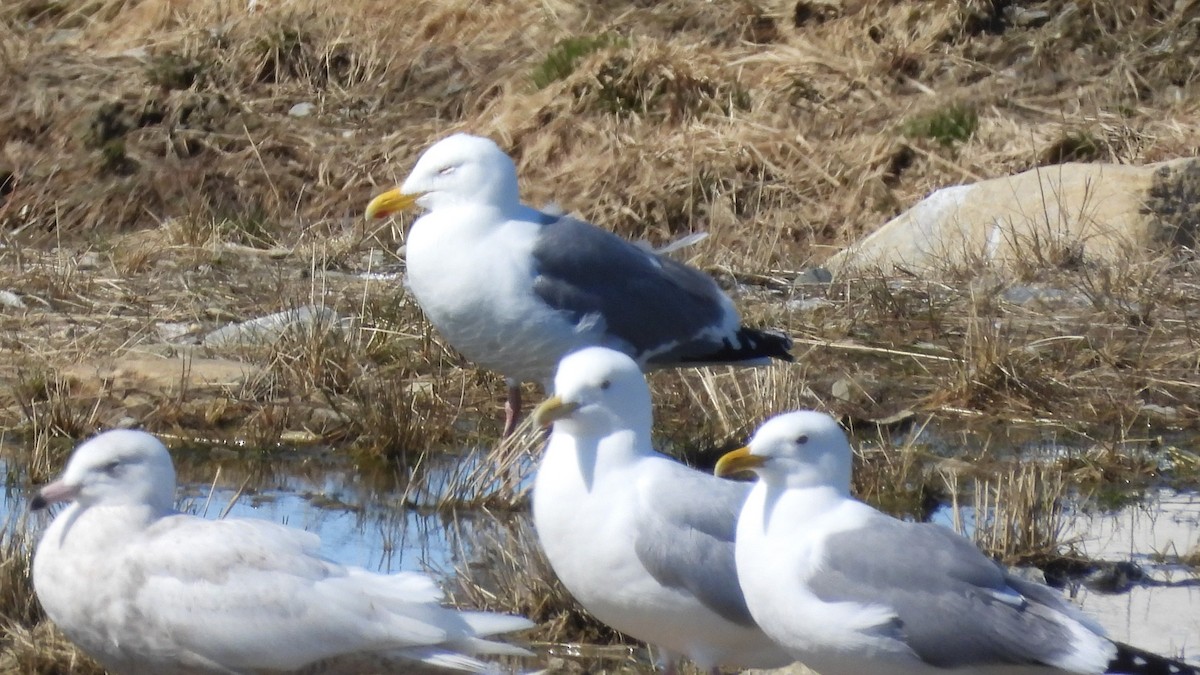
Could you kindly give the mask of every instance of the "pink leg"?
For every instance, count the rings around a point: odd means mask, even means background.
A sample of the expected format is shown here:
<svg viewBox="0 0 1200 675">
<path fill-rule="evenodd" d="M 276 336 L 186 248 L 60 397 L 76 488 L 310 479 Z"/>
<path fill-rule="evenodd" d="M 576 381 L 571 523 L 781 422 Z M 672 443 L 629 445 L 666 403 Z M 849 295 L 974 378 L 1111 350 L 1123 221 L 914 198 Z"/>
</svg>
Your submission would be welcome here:
<svg viewBox="0 0 1200 675">
<path fill-rule="evenodd" d="M 505 421 L 503 437 L 507 438 L 514 432 L 521 416 L 521 407 L 522 405 L 520 383 L 509 381 L 507 389 L 507 397 L 505 405 Z"/>
</svg>

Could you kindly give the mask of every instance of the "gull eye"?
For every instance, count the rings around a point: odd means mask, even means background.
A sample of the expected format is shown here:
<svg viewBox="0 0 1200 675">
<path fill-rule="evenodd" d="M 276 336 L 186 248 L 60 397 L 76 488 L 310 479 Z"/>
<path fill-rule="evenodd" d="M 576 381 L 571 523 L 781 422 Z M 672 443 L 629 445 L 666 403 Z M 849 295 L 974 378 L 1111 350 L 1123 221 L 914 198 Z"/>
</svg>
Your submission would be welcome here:
<svg viewBox="0 0 1200 675">
<path fill-rule="evenodd" d="M 451 165 L 442 168 L 437 171 L 437 174 L 441 176 L 446 176 L 451 174 L 455 171 L 455 166 Z"/>
<path fill-rule="evenodd" d="M 121 467 L 120 461 L 115 460 L 107 463 L 101 466 L 101 471 L 107 475 L 114 476 L 118 473 Z"/>
<path fill-rule="evenodd" d="M 805 434 L 800 434 L 795 440 L 796 444 L 801 445 L 808 443 L 809 437 Z"/>
<path fill-rule="evenodd" d="M 606 379 L 601 382 L 599 386 L 600 390 L 608 390 L 611 386 L 611 381 Z"/>
</svg>

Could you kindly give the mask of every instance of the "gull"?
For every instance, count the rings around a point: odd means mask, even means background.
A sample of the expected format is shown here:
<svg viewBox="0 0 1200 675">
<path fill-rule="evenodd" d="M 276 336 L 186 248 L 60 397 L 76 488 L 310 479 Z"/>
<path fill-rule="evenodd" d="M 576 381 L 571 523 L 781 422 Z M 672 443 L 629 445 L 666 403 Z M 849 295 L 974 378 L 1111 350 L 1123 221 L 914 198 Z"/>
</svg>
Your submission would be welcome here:
<svg viewBox="0 0 1200 675">
<path fill-rule="evenodd" d="M 714 469 L 719 477 L 750 470 L 758 476 L 737 522 L 736 567 L 750 612 L 763 630 L 795 657 L 823 675 L 958 673 L 1197 673 L 1193 667 L 1110 641 L 1100 627 L 1051 588 L 1012 576 L 963 537 L 940 525 L 900 521 L 850 497 L 852 451 L 846 436 L 833 417 L 813 411 L 798 411 L 775 417 L 760 427 L 747 446 L 724 455 Z"/>
<path fill-rule="evenodd" d="M 157 438 L 142 431 L 114 430 L 96 436 L 76 448 L 60 478 L 40 489 L 30 502 L 34 511 L 58 502 L 69 502 L 48 527 L 36 548 L 32 569 L 34 589 L 47 614 L 71 641 L 113 672 L 122 674 L 287 672 L 362 673 L 396 659 L 443 668 L 482 672 L 490 667 L 467 654 L 529 655 L 525 649 L 482 639 L 490 635 L 529 628 L 533 624 L 522 617 L 442 608 L 442 594 L 431 577 L 415 573 L 380 574 L 319 558 L 319 539 L 313 534 L 264 521 L 247 519 L 208 520 L 174 511 L 175 473 L 169 452 Z"/>
<path fill-rule="evenodd" d="M 438 141 L 423 153 L 402 185 L 373 199 L 365 210 L 368 218 L 381 218 L 417 204 L 426 210 L 407 234 L 405 252 L 408 287 L 430 322 L 448 343 L 470 360 L 504 375 L 507 381 L 505 436 L 512 433 L 520 414 L 520 382 L 535 381 L 547 386 L 561 357 L 584 346 L 605 346 L 631 355 L 643 369 L 717 364 L 762 365 L 772 358 L 790 361 L 791 339 L 781 333 L 744 327 L 732 302 L 709 275 L 569 215 L 538 210 L 520 203 L 516 169 L 512 159 L 490 139 L 459 133 Z"/>
<path fill-rule="evenodd" d="M 637 363 L 621 352 L 593 346 L 565 356 L 554 379 L 555 395 L 538 407 L 533 418 L 540 424 L 554 424 L 536 475 L 533 496 L 533 516 L 538 538 L 554 571 L 574 597 L 595 617 L 618 630 L 660 648 L 668 673 L 675 672 L 675 659 L 682 654 L 705 670 L 719 666 L 778 667 L 794 661 L 753 623 L 740 590 L 735 569 L 733 540 L 737 514 L 750 486 L 719 479 L 688 467 L 652 450 L 650 437 L 652 423 L 650 392 Z"/>
</svg>

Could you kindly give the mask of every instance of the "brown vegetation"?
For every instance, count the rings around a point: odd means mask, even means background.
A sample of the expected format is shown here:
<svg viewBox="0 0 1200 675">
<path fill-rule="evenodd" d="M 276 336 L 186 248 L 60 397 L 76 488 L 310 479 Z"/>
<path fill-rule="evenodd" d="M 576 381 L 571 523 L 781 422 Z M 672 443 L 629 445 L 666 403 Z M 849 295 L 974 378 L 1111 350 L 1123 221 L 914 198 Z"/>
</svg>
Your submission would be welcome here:
<svg viewBox="0 0 1200 675">
<path fill-rule="evenodd" d="M 916 513 L 932 491 L 947 490 L 947 459 L 994 467 L 989 438 L 1006 443 L 1013 423 L 1048 428 L 1093 448 L 1055 464 L 1065 480 L 1007 466 L 973 490 L 982 505 L 998 504 L 993 490 L 1013 491 L 1021 504 L 1051 504 L 1063 490 L 1126 480 L 1196 482 L 1200 467 L 1193 454 L 1160 439 L 1139 455 L 1125 441 L 1195 428 L 1200 417 L 1200 267 L 1184 254 L 1108 267 L 1049 251 L 1033 251 L 1014 279 L 952 268 L 937 282 L 864 275 L 831 285 L 808 283 L 804 271 L 937 188 L 1063 161 L 1142 163 L 1194 154 L 1200 140 L 1194 51 L 1200 6 L 1191 2 L 1088 0 L 1067 3 L 977 0 L 874 2 L 867 0 L 600 2 L 345 1 L 275 0 L 192 2 L 165 0 L 6 0 L 0 7 L 0 288 L 16 294 L 25 308 L 0 303 L 0 425 L 29 437 L 37 450 L 16 475 L 38 483 L 59 467 L 72 437 L 127 422 L 188 438 L 247 441 L 257 449 L 309 440 L 352 448 L 363 466 L 419 468 L 429 452 L 492 444 L 498 434 L 499 380 L 468 365 L 433 334 L 396 279 L 361 274 L 399 271 L 406 222 L 367 225 L 360 216 L 369 196 L 402 178 L 424 146 L 458 129 L 493 137 L 517 159 L 526 201 L 555 202 L 629 238 L 661 243 L 700 229 L 712 236 L 682 253 L 729 287 L 750 323 L 783 327 L 797 336 L 796 366 L 652 374 L 662 443 L 702 466 L 772 413 L 797 406 L 830 409 L 868 432 L 856 488 L 892 511 Z M 537 432 L 528 430 L 430 495 L 459 492 L 460 504 L 517 507 Z M 307 305 L 331 308 L 353 324 L 318 324 L 269 344 L 220 349 L 196 344 L 201 336 L 228 323 Z M 22 673 L 45 669 L 19 648 L 39 616 L 9 582 L 23 574 L 28 548 L 6 539 L 3 657 Z M 552 639 L 568 639 L 582 624 L 533 603 L 560 596 L 508 580 L 501 601 L 470 600 L 530 612 L 547 621 Z M 996 525 L 993 551 L 1013 560 L 1045 553 L 1054 513 L 1033 532 Z M 928 422 L 967 427 L 979 452 L 920 445 L 916 433 Z M 204 358 L 247 364 L 233 384 L 212 383 L 189 373 Z M 129 376 L 129 359 L 159 359 L 167 372 Z M 1189 205 L 1179 205 L 1181 233 L 1193 233 Z"/>
</svg>

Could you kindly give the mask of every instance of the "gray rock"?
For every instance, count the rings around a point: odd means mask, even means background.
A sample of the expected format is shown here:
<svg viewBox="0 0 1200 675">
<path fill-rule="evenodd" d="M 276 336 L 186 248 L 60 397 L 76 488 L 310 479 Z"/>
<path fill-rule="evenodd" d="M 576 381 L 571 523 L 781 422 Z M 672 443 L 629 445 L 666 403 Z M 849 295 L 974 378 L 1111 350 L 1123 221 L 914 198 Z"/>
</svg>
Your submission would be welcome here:
<svg viewBox="0 0 1200 675">
<path fill-rule="evenodd" d="M 102 263 L 101 257 L 99 253 L 92 251 L 81 253 L 76 261 L 77 268 L 81 270 L 95 270 L 100 268 Z"/>
<path fill-rule="evenodd" d="M 14 292 L 6 290 L 0 290 L 0 305 L 15 309 L 25 309 L 26 306 L 23 300 Z"/>
<path fill-rule="evenodd" d="M 290 330 L 310 330 L 314 328 L 331 326 L 348 327 L 348 321 L 328 307 L 306 306 L 224 326 L 203 337 L 202 344 L 209 347 L 223 347 L 237 345 L 261 345 L 273 343 Z"/>
<path fill-rule="evenodd" d="M 833 276 L 830 271 L 822 267 L 813 267 L 803 271 L 793 279 L 793 286 L 804 285 L 826 285 L 832 281 Z"/>
<path fill-rule="evenodd" d="M 294 105 L 288 112 L 289 116 L 300 118 L 309 116 L 315 111 L 315 105 L 309 102 L 302 102 Z"/>
<path fill-rule="evenodd" d="M 1197 224 L 1191 215 L 1200 199 L 1200 160 L 1186 158 L 1147 166 L 1071 163 L 1042 167 L 1011 176 L 940 189 L 860 241 L 826 261 L 826 267 L 835 275 L 854 270 L 909 273 L 934 279 L 945 270 L 990 270 L 1002 275 L 1019 268 L 1038 267 L 1074 268 L 1084 261 L 1113 262 L 1156 255 L 1168 249 L 1196 247 Z"/>
</svg>

